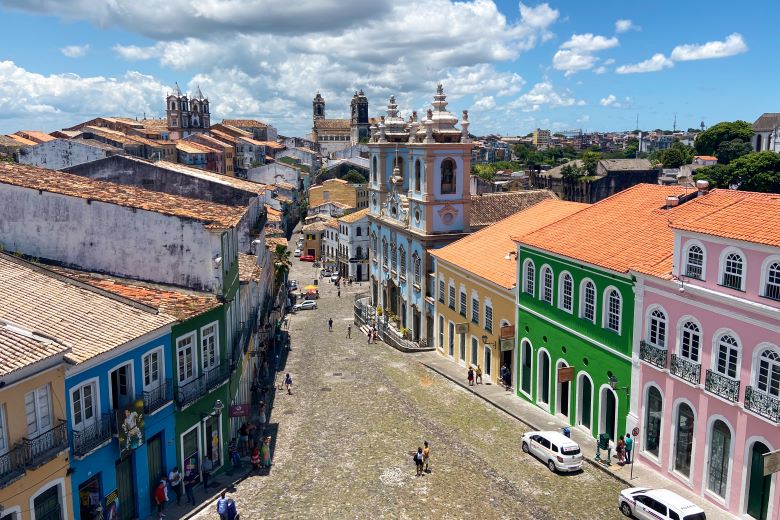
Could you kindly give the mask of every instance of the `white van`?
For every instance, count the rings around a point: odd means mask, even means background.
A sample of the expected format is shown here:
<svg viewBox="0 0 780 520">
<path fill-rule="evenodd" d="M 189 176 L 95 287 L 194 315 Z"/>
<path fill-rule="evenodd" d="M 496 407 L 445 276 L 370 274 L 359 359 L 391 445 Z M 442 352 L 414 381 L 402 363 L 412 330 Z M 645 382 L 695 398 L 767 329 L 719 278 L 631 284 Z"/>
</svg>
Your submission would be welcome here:
<svg viewBox="0 0 780 520">
<path fill-rule="evenodd" d="M 625 489 L 619 494 L 618 505 L 622 513 L 628 517 L 635 517 L 640 520 L 706 520 L 706 514 L 700 507 L 671 491 L 664 489 L 656 489 L 638 487 Z"/>
<path fill-rule="evenodd" d="M 580 470 L 583 462 L 583 457 L 579 445 L 568 437 L 557 431 L 534 431 L 523 434 L 522 447 L 523 452 L 532 454 L 546 463 L 550 471 L 570 472 Z"/>
</svg>

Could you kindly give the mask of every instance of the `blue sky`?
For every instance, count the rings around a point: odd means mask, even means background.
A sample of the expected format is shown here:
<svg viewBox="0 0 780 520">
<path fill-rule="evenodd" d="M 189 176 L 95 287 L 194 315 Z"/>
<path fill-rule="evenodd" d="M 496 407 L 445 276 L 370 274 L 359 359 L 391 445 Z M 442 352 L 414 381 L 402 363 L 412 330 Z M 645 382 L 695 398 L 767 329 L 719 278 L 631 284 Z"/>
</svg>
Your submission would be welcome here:
<svg viewBox="0 0 780 520">
<path fill-rule="evenodd" d="M 0 0 L 3 30 L 0 34 L 0 133 L 26 129 L 55 130 L 98 115 L 137 116 L 163 114 L 163 96 L 176 80 L 186 90 L 199 85 L 210 99 L 216 121 L 223 117 L 255 117 L 272 123 L 287 135 L 305 135 L 311 127 L 311 98 L 318 89 L 326 97 L 328 117 L 345 117 L 352 91 L 362 87 L 370 99 L 372 115 L 377 115 L 393 93 L 406 114 L 428 106 L 437 81 L 443 81 L 453 111 L 469 109 L 474 133 L 525 134 L 537 126 L 556 129 L 619 130 L 635 128 L 637 115 L 642 129 L 671 128 L 675 113 L 679 129 L 739 118 L 751 121 L 763 112 L 779 110 L 772 101 L 779 74 L 770 24 L 780 13 L 778 3 L 766 3 L 759 9 L 746 9 L 727 2 L 551 2 L 543 3 L 479 0 L 457 3 L 446 0 L 301 0 L 288 4 L 263 0 L 188 0 L 108 2 L 93 0 Z"/>
</svg>

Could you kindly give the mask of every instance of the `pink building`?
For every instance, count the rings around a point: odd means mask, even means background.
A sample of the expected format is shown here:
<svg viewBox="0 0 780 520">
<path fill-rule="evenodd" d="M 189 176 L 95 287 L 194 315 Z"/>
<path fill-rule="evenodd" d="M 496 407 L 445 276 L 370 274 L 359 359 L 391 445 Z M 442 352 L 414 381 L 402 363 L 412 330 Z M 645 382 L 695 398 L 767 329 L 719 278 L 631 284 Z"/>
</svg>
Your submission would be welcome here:
<svg viewBox="0 0 780 520">
<path fill-rule="evenodd" d="M 780 195 L 715 190 L 676 207 L 669 215 L 675 237 L 673 253 L 664 263 L 637 269 L 636 329 L 636 350 L 640 362 L 634 378 L 640 431 L 636 453 L 638 460 L 686 486 L 703 498 L 739 517 L 763 520 L 780 519 L 780 485 L 777 474 L 763 476 L 763 454 L 780 449 L 780 228 L 775 221 L 780 214 Z"/>
</svg>

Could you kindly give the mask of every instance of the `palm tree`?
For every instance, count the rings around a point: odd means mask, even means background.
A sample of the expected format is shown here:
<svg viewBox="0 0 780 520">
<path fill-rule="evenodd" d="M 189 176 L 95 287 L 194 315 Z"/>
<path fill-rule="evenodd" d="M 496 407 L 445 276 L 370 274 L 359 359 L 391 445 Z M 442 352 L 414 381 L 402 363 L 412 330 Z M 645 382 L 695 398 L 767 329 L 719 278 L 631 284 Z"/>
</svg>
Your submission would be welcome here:
<svg viewBox="0 0 780 520">
<path fill-rule="evenodd" d="M 284 244 L 277 244 L 274 253 L 274 270 L 276 285 L 278 286 L 285 281 L 289 272 L 291 265 L 290 252 Z"/>
</svg>

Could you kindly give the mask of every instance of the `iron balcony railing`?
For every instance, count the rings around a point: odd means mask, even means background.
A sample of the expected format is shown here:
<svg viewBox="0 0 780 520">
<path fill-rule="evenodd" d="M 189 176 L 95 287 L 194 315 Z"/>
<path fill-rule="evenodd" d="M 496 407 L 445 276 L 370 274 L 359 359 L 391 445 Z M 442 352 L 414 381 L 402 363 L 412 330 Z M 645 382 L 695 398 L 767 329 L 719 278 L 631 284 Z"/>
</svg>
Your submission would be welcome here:
<svg viewBox="0 0 780 520">
<path fill-rule="evenodd" d="M 745 387 L 745 399 L 744 404 L 745 408 L 758 414 L 776 423 L 780 423 L 780 398 L 770 395 L 751 386 Z"/>
<path fill-rule="evenodd" d="M 17 445 L 3 455 L 0 455 L 0 488 L 4 487 L 12 482 L 21 476 L 25 474 L 26 470 L 25 465 L 25 450 L 23 446 Z"/>
<path fill-rule="evenodd" d="M 737 402 L 739 398 L 739 394 L 740 384 L 739 380 L 732 379 L 711 369 L 707 369 L 705 377 L 705 389 L 709 392 L 724 398 L 732 402 Z"/>
<path fill-rule="evenodd" d="M 67 447 L 67 441 L 66 422 L 59 419 L 56 425 L 32 438 L 23 438 L 22 442 L 25 452 L 25 457 L 27 466 L 33 468 L 38 467 L 52 459 L 61 451 Z"/>
<path fill-rule="evenodd" d="M 115 416 L 111 413 L 104 413 L 92 423 L 79 430 L 73 430 L 73 452 L 74 456 L 80 457 L 84 456 L 112 438 L 115 429 Z"/>
<path fill-rule="evenodd" d="M 184 384 L 179 385 L 176 391 L 176 402 L 179 407 L 183 407 L 188 405 L 205 395 L 213 389 L 225 383 L 230 378 L 230 366 L 226 364 L 221 365 L 202 373 L 194 379 Z"/>
<path fill-rule="evenodd" d="M 144 410 L 145 414 L 149 414 L 153 413 L 164 406 L 173 399 L 172 384 L 172 379 L 165 379 L 155 388 L 143 392 Z"/>
<path fill-rule="evenodd" d="M 660 348 L 645 341 L 640 341 L 640 346 L 639 355 L 640 359 L 645 361 L 659 368 L 664 369 L 666 368 L 667 360 L 667 349 Z"/>
<path fill-rule="evenodd" d="M 671 356 L 670 373 L 684 380 L 697 385 L 700 383 L 700 375 L 701 365 L 673 353 Z"/>
</svg>

